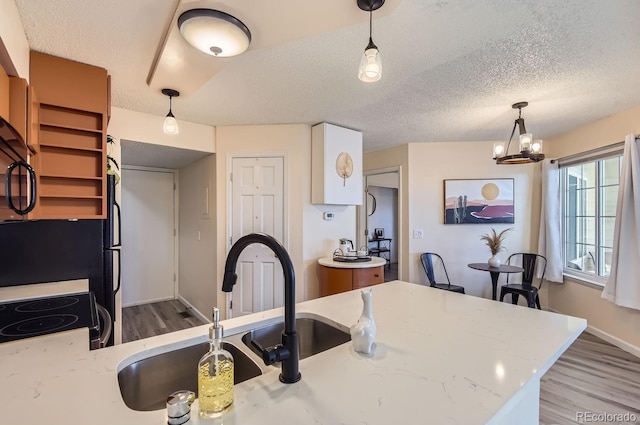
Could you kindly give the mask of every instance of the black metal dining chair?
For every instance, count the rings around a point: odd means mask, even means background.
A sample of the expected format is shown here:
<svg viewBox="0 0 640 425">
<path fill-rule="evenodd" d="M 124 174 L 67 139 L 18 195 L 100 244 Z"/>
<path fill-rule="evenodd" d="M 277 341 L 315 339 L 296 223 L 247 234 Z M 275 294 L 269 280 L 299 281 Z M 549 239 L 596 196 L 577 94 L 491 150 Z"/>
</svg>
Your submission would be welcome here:
<svg viewBox="0 0 640 425">
<path fill-rule="evenodd" d="M 455 285 L 451 285 L 442 257 L 436 253 L 429 252 L 421 254 L 420 258 L 424 269 L 431 287 L 433 287 L 444 290 L 465 294 L 465 290 L 463 286 Z M 447 283 L 437 283 L 436 281 L 435 274 L 434 259 L 436 259 L 436 266 L 438 266 L 444 271 L 444 275 L 446 278 Z"/>
<path fill-rule="evenodd" d="M 515 253 L 508 256 L 507 264 L 519 266 L 523 268 L 521 283 L 509 283 L 510 274 L 507 275 L 506 284 L 501 287 L 500 296 L 502 302 L 506 294 L 511 294 L 511 300 L 512 304 L 517 304 L 520 295 L 526 297 L 528 307 L 533 308 L 541 309 L 538 293 L 544 279 L 547 261 L 545 257 L 541 255 L 532 253 Z M 536 269 L 542 270 L 537 281 L 537 285 L 533 285 L 536 278 Z"/>
</svg>

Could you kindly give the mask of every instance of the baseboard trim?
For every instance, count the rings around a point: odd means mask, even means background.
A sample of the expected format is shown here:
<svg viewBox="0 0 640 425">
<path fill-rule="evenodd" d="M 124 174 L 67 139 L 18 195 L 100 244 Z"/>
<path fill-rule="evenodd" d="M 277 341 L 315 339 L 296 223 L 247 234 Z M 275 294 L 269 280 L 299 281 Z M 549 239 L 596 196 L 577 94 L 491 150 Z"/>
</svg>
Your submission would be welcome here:
<svg viewBox="0 0 640 425">
<path fill-rule="evenodd" d="M 587 331 L 595 336 L 600 338 L 637 357 L 640 358 L 640 348 L 625 341 L 606 332 L 592 326 L 588 325 Z"/>
<path fill-rule="evenodd" d="M 169 301 L 175 299 L 172 297 L 162 297 L 164 298 L 160 298 L 145 300 L 143 300 L 136 302 L 124 304 L 123 303 L 122 308 L 131 307 L 145 304 L 149 304 L 158 302 Z"/>
<path fill-rule="evenodd" d="M 606 332 L 591 325 L 588 325 L 586 329 L 587 332 L 617 347 L 639 358 L 640 358 L 640 348 Z M 553 309 L 548 309 L 548 310 L 556 313 L 563 314 Z"/>
<path fill-rule="evenodd" d="M 193 314 L 202 320 L 206 323 L 212 323 L 211 319 L 205 316 L 182 296 L 178 295 L 178 300 L 191 310 L 192 315 Z"/>
</svg>

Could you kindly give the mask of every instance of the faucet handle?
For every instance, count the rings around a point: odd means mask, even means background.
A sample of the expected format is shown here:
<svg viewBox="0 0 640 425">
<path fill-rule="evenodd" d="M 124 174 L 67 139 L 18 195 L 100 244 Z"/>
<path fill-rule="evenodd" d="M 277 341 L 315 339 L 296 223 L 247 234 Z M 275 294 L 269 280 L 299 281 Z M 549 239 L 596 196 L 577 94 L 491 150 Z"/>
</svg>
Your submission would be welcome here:
<svg viewBox="0 0 640 425">
<path fill-rule="evenodd" d="M 275 363 L 286 359 L 290 357 L 290 353 L 288 349 L 281 344 L 276 345 L 272 347 L 268 348 L 263 347 L 260 343 L 252 339 L 251 344 L 261 352 L 262 358 L 266 365 L 271 365 Z"/>
<path fill-rule="evenodd" d="M 195 393 L 188 390 L 181 390 L 175 392 L 168 396 L 166 403 L 168 422 L 169 425 L 182 425 L 190 419 L 190 407 L 195 399 Z"/>
</svg>

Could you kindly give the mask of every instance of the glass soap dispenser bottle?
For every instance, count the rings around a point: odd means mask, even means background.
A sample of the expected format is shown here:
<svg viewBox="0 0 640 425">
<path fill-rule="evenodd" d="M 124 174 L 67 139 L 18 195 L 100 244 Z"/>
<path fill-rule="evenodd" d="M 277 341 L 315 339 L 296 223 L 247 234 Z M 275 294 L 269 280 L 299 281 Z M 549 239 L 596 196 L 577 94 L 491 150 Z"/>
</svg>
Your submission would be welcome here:
<svg viewBox="0 0 640 425">
<path fill-rule="evenodd" d="M 214 418 L 222 415 L 231 408 L 234 397 L 234 361 L 232 355 L 222 348 L 223 328 L 219 323 L 219 308 L 213 308 L 213 326 L 209 328 L 210 350 L 200 360 L 198 366 L 198 384 L 199 416 L 205 418 Z"/>
</svg>

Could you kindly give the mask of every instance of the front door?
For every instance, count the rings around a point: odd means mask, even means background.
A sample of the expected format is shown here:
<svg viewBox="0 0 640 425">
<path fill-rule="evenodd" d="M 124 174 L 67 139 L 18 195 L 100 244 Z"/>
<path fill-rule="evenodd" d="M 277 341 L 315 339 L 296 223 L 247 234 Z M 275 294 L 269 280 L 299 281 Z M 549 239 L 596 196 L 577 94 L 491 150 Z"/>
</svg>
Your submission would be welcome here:
<svg viewBox="0 0 640 425">
<path fill-rule="evenodd" d="M 232 209 L 230 218 L 232 230 L 232 243 L 247 234 L 258 232 L 269 234 L 282 243 L 284 239 L 284 157 L 237 157 L 232 159 L 231 185 L 232 189 Z M 238 261 L 236 271 L 238 279 L 232 293 L 230 308 L 230 316 L 235 317 L 283 306 L 284 292 L 283 274 L 279 261 L 271 249 L 261 244 L 252 244 L 244 250 Z"/>
</svg>

